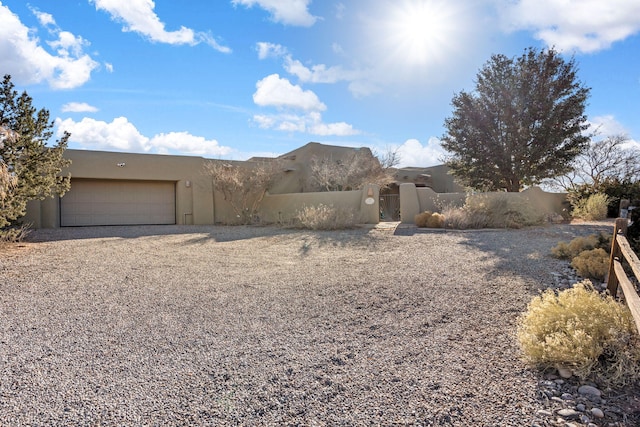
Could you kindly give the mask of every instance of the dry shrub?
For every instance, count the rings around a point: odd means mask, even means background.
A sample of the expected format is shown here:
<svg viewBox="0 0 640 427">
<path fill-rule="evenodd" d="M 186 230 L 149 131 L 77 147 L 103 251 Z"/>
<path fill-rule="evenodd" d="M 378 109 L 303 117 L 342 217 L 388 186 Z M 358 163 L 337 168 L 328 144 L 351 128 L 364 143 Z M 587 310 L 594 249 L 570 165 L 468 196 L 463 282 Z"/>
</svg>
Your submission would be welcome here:
<svg viewBox="0 0 640 427">
<path fill-rule="evenodd" d="M 433 213 L 429 211 L 425 211 L 425 212 L 418 214 L 414 217 L 414 221 L 416 226 L 420 227 L 435 228 L 442 228 L 445 223 L 445 216 L 441 214 L 437 213 Z"/>
<path fill-rule="evenodd" d="M 602 220 L 607 218 L 608 206 L 610 200 L 608 196 L 600 193 L 596 193 L 589 196 L 589 197 L 576 200 L 573 204 L 572 217 L 587 220 Z"/>
<path fill-rule="evenodd" d="M 31 231 L 29 225 L 19 225 L 21 226 L 9 227 L 4 229 L 0 229 L 0 245 L 10 243 L 18 243 L 23 241 L 28 235 Z"/>
<path fill-rule="evenodd" d="M 512 194 L 489 193 L 468 196 L 462 208 L 445 207 L 442 212 L 446 219 L 445 223 L 447 228 L 464 229 L 493 228 L 518 228 L 543 223 L 544 216 L 527 200 L 521 197 L 516 197 Z"/>
<path fill-rule="evenodd" d="M 598 240 L 595 234 L 584 237 L 578 237 L 570 241 L 569 243 L 565 242 L 559 242 L 552 250 L 552 254 L 557 258 L 571 260 L 582 252 L 588 250 L 595 249 L 598 244 Z"/>
<path fill-rule="evenodd" d="M 571 267 L 575 269 L 579 276 L 600 281 L 603 282 L 608 271 L 609 263 L 609 255 L 603 248 L 597 248 L 595 249 L 582 251 L 579 255 L 573 258 L 571 262 Z"/>
<path fill-rule="evenodd" d="M 296 227 L 314 230 L 334 230 L 352 228 L 357 224 L 357 217 L 355 213 L 352 209 L 339 208 L 329 205 L 320 204 L 316 206 L 306 206 L 297 212 L 296 219 Z"/>
<path fill-rule="evenodd" d="M 568 242 L 559 242 L 551 251 L 553 256 L 557 258 L 570 260 L 574 258 L 584 251 L 600 248 L 610 251 L 612 235 L 602 232 L 597 235 L 591 235 L 584 237 L 578 237 Z"/>
<path fill-rule="evenodd" d="M 445 218 L 445 227 L 455 229 L 477 229 L 490 227 L 490 219 L 485 213 L 478 211 L 472 211 L 468 209 L 450 206 L 443 209 L 442 213 Z"/>
<path fill-rule="evenodd" d="M 563 367 L 571 369 L 573 373 L 583 379 L 591 376 L 596 381 L 611 385 L 620 385 L 640 379 L 640 340 L 631 315 L 627 307 L 608 296 L 603 296 L 595 291 L 589 280 L 574 284 L 573 288 L 556 293 L 552 290 L 547 290 L 530 302 L 527 311 L 518 319 L 517 336 L 525 361 L 530 364 L 544 369 Z"/>
</svg>

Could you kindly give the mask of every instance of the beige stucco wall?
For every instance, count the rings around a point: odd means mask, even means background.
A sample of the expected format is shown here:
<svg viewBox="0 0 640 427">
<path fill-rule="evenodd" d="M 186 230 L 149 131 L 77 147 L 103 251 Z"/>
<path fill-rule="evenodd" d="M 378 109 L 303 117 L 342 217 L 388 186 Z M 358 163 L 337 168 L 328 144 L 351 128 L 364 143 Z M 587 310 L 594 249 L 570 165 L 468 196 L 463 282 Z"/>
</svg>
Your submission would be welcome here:
<svg viewBox="0 0 640 427">
<path fill-rule="evenodd" d="M 261 206 L 260 213 L 261 219 L 269 223 L 284 222 L 290 222 L 295 216 L 297 212 L 306 206 L 331 205 L 337 208 L 348 209 L 354 211 L 362 224 L 375 224 L 379 222 L 379 187 L 370 184 L 361 190 L 334 192 L 318 192 L 283 194 L 270 194 L 266 195 Z M 372 204 L 367 204 L 366 199 L 370 197 L 374 200 Z"/>
<path fill-rule="evenodd" d="M 73 189 L 73 179 L 153 180 L 170 181 L 175 182 L 176 198 L 176 223 L 201 225 L 234 222 L 236 215 L 221 193 L 213 191 L 212 178 L 203 171 L 205 163 L 211 161 L 200 157 L 91 151 L 69 149 L 65 151 L 65 157 L 71 160 L 73 164 L 62 173 L 71 173 Z M 285 195 L 269 195 L 265 197 L 260 215 L 263 222 L 277 222 L 282 213 L 288 216 L 304 205 L 316 205 L 321 203 L 352 208 L 362 213 L 363 223 L 377 223 L 379 219 L 377 187 L 372 187 L 375 202 L 373 206 L 363 204 L 369 187 L 362 191 L 348 192 L 314 193 L 297 193 Z M 24 221 L 30 223 L 36 228 L 55 228 L 60 226 L 60 199 L 55 197 L 29 203 Z"/>
<path fill-rule="evenodd" d="M 448 206 L 454 206 L 459 207 L 464 205 L 467 195 L 466 193 L 436 193 L 432 188 L 418 188 L 413 184 L 408 183 L 400 185 L 400 198 L 402 223 L 413 224 L 415 215 L 425 211 L 440 212 L 443 207 Z M 555 213 L 567 218 L 568 212 L 567 193 L 549 193 L 544 191 L 537 187 L 532 187 L 518 193 L 481 193 L 490 196 L 493 194 L 505 197 L 523 198 L 529 201 L 542 213 Z"/>
<path fill-rule="evenodd" d="M 72 181 L 79 178 L 90 179 L 138 180 L 150 180 L 173 181 L 176 186 L 176 223 L 181 224 L 213 224 L 213 203 L 210 179 L 202 174 L 203 158 L 197 157 L 108 152 L 77 150 L 67 149 L 64 156 L 72 161 L 71 166 L 62 173 L 71 172 Z M 25 221 L 32 223 L 35 228 L 59 227 L 59 198 L 50 198 L 40 202 L 33 202 L 29 204 Z"/>
</svg>

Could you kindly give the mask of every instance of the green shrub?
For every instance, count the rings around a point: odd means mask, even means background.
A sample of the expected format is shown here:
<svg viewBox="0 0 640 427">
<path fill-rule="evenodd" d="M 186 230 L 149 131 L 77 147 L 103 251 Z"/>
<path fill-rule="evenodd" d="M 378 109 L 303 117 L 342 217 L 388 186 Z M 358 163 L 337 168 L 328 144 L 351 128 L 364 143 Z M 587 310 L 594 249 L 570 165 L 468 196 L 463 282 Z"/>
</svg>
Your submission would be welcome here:
<svg viewBox="0 0 640 427">
<path fill-rule="evenodd" d="M 577 284 L 573 288 L 556 293 L 549 289 L 530 302 L 526 312 L 518 319 L 517 336 L 525 361 L 530 364 L 544 369 L 562 367 L 570 369 L 574 374 L 584 379 L 591 376 L 597 381 L 613 385 L 620 385 L 640 379 L 640 341 L 631 315 L 627 307 L 608 296 L 603 296 L 595 291 L 590 282 L 587 280 Z"/>
<path fill-rule="evenodd" d="M 590 195 L 586 198 L 581 198 L 574 201 L 573 204 L 572 217 L 587 220 L 602 220 L 607 218 L 609 198 L 606 194 L 600 193 Z"/>
<path fill-rule="evenodd" d="M 297 212 L 296 219 L 296 225 L 300 228 L 315 230 L 334 230 L 352 228 L 357 224 L 357 218 L 353 210 L 341 208 L 337 208 L 332 205 L 320 204 L 316 206 L 306 206 Z"/>
<path fill-rule="evenodd" d="M 585 250 L 571 260 L 571 265 L 576 271 L 578 275 L 584 278 L 593 279 L 603 282 L 607 274 L 609 265 L 609 254 L 603 249 L 598 248 L 590 250 Z"/>
<path fill-rule="evenodd" d="M 445 219 L 444 215 L 437 213 L 432 213 L 429 211 L 425 211 L 425 212 L 415 215 L 414 220 L 415 224 L 419 227 L 436 228 L 440 228 L 444 227 Z"/>
</svg>

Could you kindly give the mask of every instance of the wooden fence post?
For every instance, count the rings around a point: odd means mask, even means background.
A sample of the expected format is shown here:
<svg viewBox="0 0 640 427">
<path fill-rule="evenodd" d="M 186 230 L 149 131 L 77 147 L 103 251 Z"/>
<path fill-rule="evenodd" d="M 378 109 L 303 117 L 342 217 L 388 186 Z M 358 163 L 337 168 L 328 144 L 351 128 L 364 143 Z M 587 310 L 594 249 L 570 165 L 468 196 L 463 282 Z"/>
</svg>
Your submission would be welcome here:
<svg viewBox="0 0 640 427">
<path fill-rule="evenodd" d="M 607 285 L 607 289 L 610 295 L 615 298 L 617 294 L 618 286 L 619 282 L 616 275 L 614 267 L 614 260 L 621 257 L 621 252 L 620 247 L 617 241 L 617 237 L 619 234 L 626 235 L 628 222 L 627 218 L 617 218 L 615 224 L 612 241 L 610 258 Z"/>
</svg>

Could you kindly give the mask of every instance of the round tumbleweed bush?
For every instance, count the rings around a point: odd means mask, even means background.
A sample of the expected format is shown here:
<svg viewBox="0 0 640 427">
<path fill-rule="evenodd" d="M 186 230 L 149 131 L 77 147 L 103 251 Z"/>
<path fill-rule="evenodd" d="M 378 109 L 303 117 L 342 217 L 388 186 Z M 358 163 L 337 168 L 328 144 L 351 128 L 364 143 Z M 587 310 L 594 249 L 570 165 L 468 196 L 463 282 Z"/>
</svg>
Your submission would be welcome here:
<svg viewBox="0 0 640 427">
<path fill-rule="evenodd" d="M 518 320 L 517 337 L 526 362 L 539 368 L 568 368 L 576 375 L 582 378 L 593 377 L 594 380 L 609 384 L 620 385 L 640 379 L 640 341 L 631 314 L 627 307 L 608 296 L 603 296 L 594 290 L 590 281 L 586 280 L 576 284 L 571 288 L 557 293 L 552 290 L 547 290 L 531 301 L 526 312 Z"/>
</svg>

